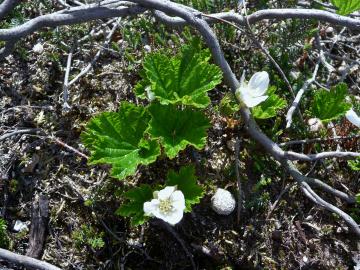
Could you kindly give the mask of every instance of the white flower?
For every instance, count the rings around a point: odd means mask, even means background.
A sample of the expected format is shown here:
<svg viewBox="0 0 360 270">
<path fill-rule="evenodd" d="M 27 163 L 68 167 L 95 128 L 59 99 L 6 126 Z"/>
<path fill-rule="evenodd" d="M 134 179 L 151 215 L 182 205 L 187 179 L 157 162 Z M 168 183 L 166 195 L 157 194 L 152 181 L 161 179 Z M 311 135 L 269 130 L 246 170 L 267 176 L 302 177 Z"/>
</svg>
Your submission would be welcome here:
<svg viewBox="0 0 360 270">
<path fill-rule="evenodd" d="M 236 90 L 235 94 L 238 99 L 244 103 L 248 108 L 254 107 L 264 101 L 269 97 L 265 94 L 268 88 L 269 82 L 269 74 L 265 71 L 261 71 L 263 72 L 258 72 L 253 75 L 248 84 L 244 79 L 244 74 L 240 83 L 240 87 Z"/>
<path fill-rule="evenodd" d="M 155 95 L 153 91 L 151 91 L 151 87 L 149 86 L 148 85 L 145 89 L 148 99 L 150 102 L 154 100 L 155 99 Z"/>
<path fill-rule="evenodd" d="M 309 128 L 311 132 L 317 132 L 324 127 L 322 121 L 320 119 L 316 118 L 310 118 L 308 121 Z"/>
<path fill-rule="evenodd" d="M 350 109 L 345 115 L 348 121 L 349 121 L 356 126 L 360 128 L 360 118 L 353 109 Z"/>
<path fill-rule="evenodd" d="M 149 202 L 144 202 L 143 208 L 145 215 L 150 216 L 154 216 L 165 221 L 166 222 L 172 225 L 177 224 L 182 219 L 185 208 L 185 199 L 183 194 L 180 190 L 176 190 L 176 186 L 169 186 L 159 191 L 154 191 L 154 198 Z"/>
<path fill-rule="evenodd" d="M 235 208 L 236 204 L 236 202 L 232 194 L 228 191 L 224 189 L 218 188 L 215 193 L 211 199 L 211 205 L 213 210 L 217 213 L 221 215 L 228 215 L 232 213 Z"/>
<path fill-rule="evenodd" d="M 40 43 L 36 43 L 38 44 L 34 45 L 32 49 L 33 51 L 34 52 L 38 54 L 41 54 L 42 53 L 44 49 L 42 44 Z"/>
</svg>

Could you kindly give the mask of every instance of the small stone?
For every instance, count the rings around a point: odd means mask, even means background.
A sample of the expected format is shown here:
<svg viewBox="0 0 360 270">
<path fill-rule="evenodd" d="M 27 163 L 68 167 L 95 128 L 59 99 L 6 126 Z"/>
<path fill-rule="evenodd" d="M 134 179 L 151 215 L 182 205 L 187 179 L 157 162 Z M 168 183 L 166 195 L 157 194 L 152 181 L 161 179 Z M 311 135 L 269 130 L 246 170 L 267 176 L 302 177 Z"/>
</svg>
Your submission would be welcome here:
<svg viewBox="0 0 360 270">
<path fill-rule="evenodd" d="M 303 258 L 302 258 L 304 263 L 308 263 L 309 260 L 307 256 L 303 256 Z"/>
<path fill-rule="evenodd" d="M 291 70 L 290 75 L 294 80 L 296 80 L 300 77 L 301 73 L 300 72 L 292 71 Z"/>
<path fill-rule="evenodd" d="M 19 220 L 16 220 L 15 224 L 13 228 L 14 231 L 19 232 L 24 231 L 22 230 L 27 230 L 28 228 L 27 224 L 26 223 Z"/>
<path fill-rule="evenodd" d="M 227 141 L 226 143 L 227 147 L 230 151 L 235 151 L 236 140 L 233 138 L 232 139 Z"/>
<path fill-rule="evenodd" d="M 232 194 L 228 191 L 224 189 L 218 188 L 215 193 L 211 199 L 211 206 L 212 208 L 217 214 L 222 215 L 227 215 L 231 214 L 234 210 L 236 205 L 236 202 Z"/>
<path fill-rule="evenodd" d="M 308 121 L 309 128 L 311 132 L 317 132 L 324 127 L 323 124 L 320 119 L 316 118 L 310 118 Z"/>
<path fill-rule="evenodd" d="M 33 52 L 38 53 L 36 54 L 41 54 L 44 50 L 44 48 L 42 44 L 40 43 L 36 43 L 38 44 L 34 45 L 33 49 L 32 47 Z"/>
<path fill-rule="evenodd" d="M 330 27 L 326 28 L 326 34 L 331 35 L 333 34 L 334 30 L 334 28 L 333 27 Z"/>
<path fill-rule="evenodd" d="M 146 45 L 143 47 L 146 52 L 151 52 L 152 50 L 150 46 L 148 45 Z"/>
</svg>

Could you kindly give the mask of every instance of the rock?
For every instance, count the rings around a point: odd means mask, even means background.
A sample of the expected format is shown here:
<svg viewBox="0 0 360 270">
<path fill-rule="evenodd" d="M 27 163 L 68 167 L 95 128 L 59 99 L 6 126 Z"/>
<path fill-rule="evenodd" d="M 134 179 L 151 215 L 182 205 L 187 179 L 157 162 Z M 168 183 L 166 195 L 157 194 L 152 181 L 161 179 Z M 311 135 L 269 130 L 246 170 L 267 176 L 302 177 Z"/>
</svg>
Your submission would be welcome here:
<svg viewBox="0 0 360 270">
<path fill-rule="evenodd" d="M 222 215 L 227 215 L 231 214 L 234 210 L 236 205 L 236 202 L 232 194 L 228 191 L 224 189 L 218 188 L 215 193 L 211 199 L 211 206 L 212 208 L 217 214 Z"/>
<path fill-rule="evenodd" d="M 19 220 L 16 220 L 15 224 L 13 228 L 14 231 L 19 232 L 23 231 L 24 230 L 28 230 L 28 225 L 26 223 Z"/>
<path fill-rule="evenodd" d="M 146 45 L 143 47 L 146 52 L 151 52 L 152 50 L 150 46 L 148 45 Z"/>
<path fill-rule="evenodd" d="M 309 128 L 311 132 L 317 132 L 324 127 L 323 124 L 320 119 L 316 118 L 310 118 L 308 121 Z"/>
<path fill-rule="evenodd" d="M 36 54 L 41 54 L 44 50 L 43 45 L 40 43 L 36 43 L 38 44 L 34 45 L 33 49 L 32 47 L 33 52 L 38 53 Z"/>
</svg>

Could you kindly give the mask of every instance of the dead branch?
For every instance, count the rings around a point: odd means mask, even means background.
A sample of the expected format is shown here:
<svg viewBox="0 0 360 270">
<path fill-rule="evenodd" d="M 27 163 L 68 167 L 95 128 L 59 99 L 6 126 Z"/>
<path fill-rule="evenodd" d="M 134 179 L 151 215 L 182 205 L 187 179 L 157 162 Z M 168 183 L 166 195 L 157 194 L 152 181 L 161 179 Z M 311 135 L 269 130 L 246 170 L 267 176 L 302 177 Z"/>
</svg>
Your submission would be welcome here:
<svg viewBox="0 0 360 270">
<path fill-rule="evenodd" d="M 26 269 L 47 270 L 61 270 L 61 269 L 53 265 L 46 262 L 42 261 L 26 256 L 17 254 L 7 250 L 3 249 L 0 248 L 0 260 L 2 260 L 8 263 L 12 263 L 18 266 L 22 266 L 28 268 Z"/>
</svg>

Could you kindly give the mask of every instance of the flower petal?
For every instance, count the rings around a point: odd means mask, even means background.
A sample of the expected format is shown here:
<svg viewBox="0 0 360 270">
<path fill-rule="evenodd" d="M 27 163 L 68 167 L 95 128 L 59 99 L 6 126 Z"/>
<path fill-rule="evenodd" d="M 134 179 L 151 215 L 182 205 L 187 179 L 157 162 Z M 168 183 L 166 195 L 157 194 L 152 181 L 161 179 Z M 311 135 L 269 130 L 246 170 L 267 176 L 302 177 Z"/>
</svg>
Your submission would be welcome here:
<svg viewBox="0 0 360 270">
<path fill-rule="evenodd" d="M 176 190 L 170 197 L 171 203 L 172 201 L 172 207 L 173 205 L 174 209 L 184 211 L 185 207 L 185 199 L 183 194 L 180 190 Z"/>
<path fill-rule="evenodd" d="M 353 124 L 358 127 L 360 127 L 360 118 L 353 109 L 350 109 L 345 115 L 348 120 Z"/>
<path fill-rule="evenodd" d="M 183 217 L 183 211 L 177 210 L 173 210 L 175 211 L 169 212 L 169 213 L 165 215 L 166 214 L 158 213 L 161 214 L 155 217 L 157 217 L 172 225 L 174 225 L 181 221 L 181 220 Z"/>
<path fill-rule="evenodd" d="M 153 199 L 149 202 L 145 202 L 143 206 L 143 210 L 145 214 L 145 215 L 149 216 L 153 216 L 156 212 L 158 212 L 157 210 L 159 206 L 159 200 L 155 199 Z"/>
<path fill-rule="evenodd" d="M 261 71 L 263 72 L 258 72 L 253 75 L 250 80 L 248 86 L 251 90 L 251 95 L 255 97 L 261 96 L 265 94 L 268 88 L 269 82 L 269 76 L 267 72 L 265 71 Z"/>
<path fill-rule="evenodd" d="M 243 95 L 242 98 L 243 102 L 245 103 L 247 107 L 251 108 L 256 106 L 267 99 L 268 97 L 267 95 L 263 96 L 256 97 L 252 97 L 248 95 Z"/>
<path fill-rule="evenodd" d="M 176 189 L 176 187 L 174 186 L 170 186 L 166 187 L 158 192 L 158 199 L 161 200 L 169 199 L 171 195 Z"/>
</svg>

